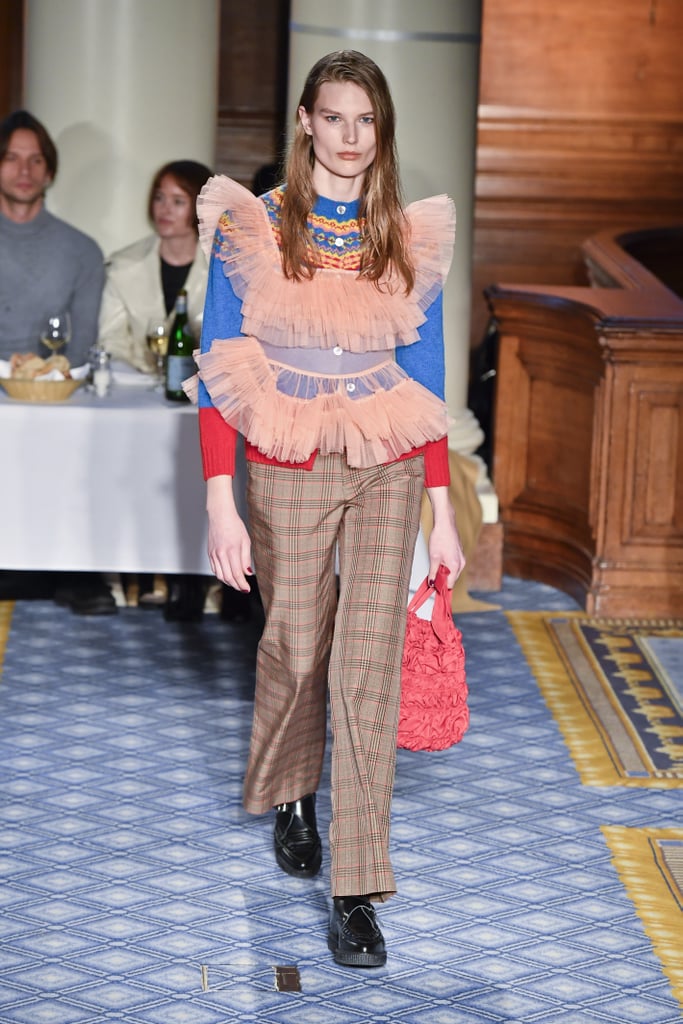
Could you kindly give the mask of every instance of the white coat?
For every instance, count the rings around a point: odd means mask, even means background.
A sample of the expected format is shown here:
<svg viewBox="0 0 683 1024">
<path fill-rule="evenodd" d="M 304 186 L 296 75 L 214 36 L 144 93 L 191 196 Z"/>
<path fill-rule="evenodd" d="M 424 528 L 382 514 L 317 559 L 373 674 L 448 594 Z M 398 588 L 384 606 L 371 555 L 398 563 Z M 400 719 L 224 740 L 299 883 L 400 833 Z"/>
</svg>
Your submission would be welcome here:
<svg viewBox="0 0 683 1024">
<path fill-rule="evenodd" d="M 150 235 L 112 254 L 106 262 L 106 280 L 99 317 L 99 343 L 109 351 L 114 358 L 121 359 L 142 371 L 151 372 L 154 362 L 146 344 L 146 329 L 151 318 L 172 321 L 173 311 L 166 317 L 161 275 L 158 235 Z M 198 331 L 204 306 L 208 268 L 206 259 L 198 243 L 194 261 L 185 284 L 188 297 L 188 315 L 190 324 Z"/>
</svg>

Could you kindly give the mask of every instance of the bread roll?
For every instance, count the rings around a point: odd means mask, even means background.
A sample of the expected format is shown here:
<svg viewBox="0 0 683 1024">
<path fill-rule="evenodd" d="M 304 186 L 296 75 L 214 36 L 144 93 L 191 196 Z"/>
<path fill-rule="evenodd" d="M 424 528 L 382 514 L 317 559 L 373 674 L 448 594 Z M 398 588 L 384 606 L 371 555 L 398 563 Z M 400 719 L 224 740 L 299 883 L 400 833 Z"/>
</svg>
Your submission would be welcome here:
<svg viewBox="0 0 683 1024">
<path fill-rule="evenodd" d="M 54 370 L 58 371 L 66 378 L 70 378 L 70 363 L 66 356 L 59 354 L 53 354 L 48 359 L 44 359 L 33 353 L 15 353 L 10 357 L 11 377 L 20 380 L 31 380 L 45 375 Z"/>
</svg>

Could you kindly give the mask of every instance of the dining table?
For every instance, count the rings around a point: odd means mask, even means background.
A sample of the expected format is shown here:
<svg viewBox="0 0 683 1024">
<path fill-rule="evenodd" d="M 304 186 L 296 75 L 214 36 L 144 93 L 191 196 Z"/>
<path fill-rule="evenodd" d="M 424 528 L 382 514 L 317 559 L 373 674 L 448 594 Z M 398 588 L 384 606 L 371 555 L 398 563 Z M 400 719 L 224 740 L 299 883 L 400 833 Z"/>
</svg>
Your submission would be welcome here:
<svg viewBox="0 0 683 1024">
<path fill-rule="evenodd" d="M 0 569 L 95 571 L 106 573 L 182 573 L 209 574 L 205 486 L 202 471 L 196 407 L 189 403 L 168 401 L 149 376 L 120 366 L 114 370 L 112 391 L 102 398 L 81 385 L 67 400 L 53 403 L 16 401 L 0 390 Z M 242 451 L 238 453 L 235 486 L 238 507 L 244 515 L 245 464 Z"/>
</svg>

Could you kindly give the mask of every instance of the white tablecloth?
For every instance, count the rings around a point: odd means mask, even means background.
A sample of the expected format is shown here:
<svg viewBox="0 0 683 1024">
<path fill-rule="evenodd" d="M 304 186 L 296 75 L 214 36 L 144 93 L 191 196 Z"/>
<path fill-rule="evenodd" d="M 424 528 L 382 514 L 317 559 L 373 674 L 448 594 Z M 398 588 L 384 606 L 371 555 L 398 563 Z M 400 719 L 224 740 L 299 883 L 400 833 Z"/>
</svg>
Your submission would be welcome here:
<svg viewBox="0 0 683 1024">
<path fill-rule="evenodd" d="M 101 400 L 79 389 L 69 400 L 51 405 L 11 401 L 0 389 L 0 569 L 86 570 L 106 572 L 210 573 L 206 551 L 205 485 L 202 478 L 196 407 L 166 401 L 163 395 L 140 386 L 115 386 L 112 395 Z M 244 489 L 244 461 L 239 459 L 237 474 L 238 505 Z"/>
</svg>

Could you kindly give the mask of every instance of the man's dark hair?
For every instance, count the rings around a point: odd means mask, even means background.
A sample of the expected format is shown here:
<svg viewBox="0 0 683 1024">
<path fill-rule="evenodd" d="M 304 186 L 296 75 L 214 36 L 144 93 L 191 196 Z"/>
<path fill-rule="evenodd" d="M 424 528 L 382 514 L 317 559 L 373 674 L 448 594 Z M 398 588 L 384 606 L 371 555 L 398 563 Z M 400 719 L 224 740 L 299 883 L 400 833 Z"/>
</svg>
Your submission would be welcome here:
<svg viewBox="0 0 683 1024">
<path fill-rule="evenodd" d="M 7 116 L 0 124 L 0 162 L 5 158 L 13 132 L 23 129 L 31 131 L 35 134 L 43 157 L 50 175 L 54 179 L 57 171 L 58 161 L 57 149 L 51 137 L 41 122 L 26 110 L 18 110 Z"/>
</svg>

